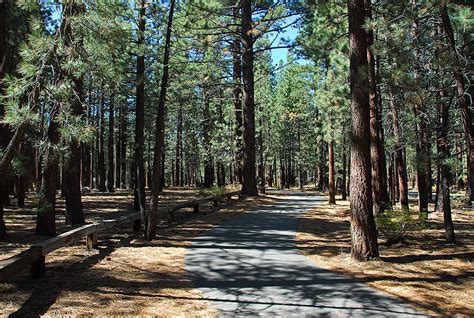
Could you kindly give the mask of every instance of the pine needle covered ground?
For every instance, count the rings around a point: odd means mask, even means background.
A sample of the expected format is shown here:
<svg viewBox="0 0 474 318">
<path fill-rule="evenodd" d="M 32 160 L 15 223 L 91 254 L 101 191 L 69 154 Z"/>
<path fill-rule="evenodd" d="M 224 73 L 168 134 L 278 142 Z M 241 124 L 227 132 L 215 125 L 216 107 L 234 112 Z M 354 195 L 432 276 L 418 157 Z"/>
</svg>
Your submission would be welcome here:
<svg viewBox="0 0 474 318">
<path fill-rule="evenodd" d="M 87 251 L 82 241 L 72 247 L 63 248 L 47 256 L 47 276 L 40 279 L 31 279 L 26 271 L 19 274 L 10 282 L 0 285 L 0 316 L 12 314 L 31 316 L 45 314 L 51 316 L 62 316 L 66 315 L 81 316 L 103 315 L 114 316 L 134 315 L 138 316 L 149 315 L 165 317 L 184 315 L 188 317 L 216 316 L 216 312 L 208 306 L 208 302 L 202 299 L 199 291 L 194 289 L 184 270 L 185 249 L 195 236 L 228 218 L 239 214 L 253 206 L 270 204 L 275 200 L 268 197 L 262 197 L 255 199 L 239 200 L 216 211 L 211 206 L 202 209 L 202 214 L 191 216 L 171 225 L 163 223 L 159 231 L 160 235 L 158 240 L 151 242 L 144 241 L 141 234 L 133 234 L 130 228 L 115 229 L 113 233 L 105 233 L 99 236 L 99 250 Z"/>
<path fill-rule="evenodd" d="M 297 240 L 299 248 L 320 267 L 343 273 L 356 278 L 379 290 L 395 296 L 413 305 L 417 309 L 430 315 L 472 317 L 474 310 L 474 272 L 472 263 L 474 258 L 474 237 L 472 231 L 474 227 L 474 215 L 472 211 L 455 209 L 453 215 L 458 244 L 453 246 L 446 243 L 442 221 L 442 215 L 431 215 L 425 227 L 408 233 L 403 242 L 389 247 L 380 244 L 381 260 L 359 263 L 350 259 L 350 246 L 349 201 L 338 201 L 336 205 L 321 204 L 301 218 Z M 384 238 L 379 238 L 380 243 L 384 242 Z M 416 211 L 414 206 L 411 211 Z"/>
</svg>

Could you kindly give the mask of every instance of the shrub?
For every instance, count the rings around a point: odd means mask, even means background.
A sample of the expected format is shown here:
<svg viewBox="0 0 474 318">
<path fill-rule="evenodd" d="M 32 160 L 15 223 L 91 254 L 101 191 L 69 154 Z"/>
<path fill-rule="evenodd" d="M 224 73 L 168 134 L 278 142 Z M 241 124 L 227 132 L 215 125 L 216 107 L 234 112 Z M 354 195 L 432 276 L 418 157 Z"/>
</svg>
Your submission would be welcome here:
<svg viewBox="0 0 474 318">
<path fill-rule="evenodd" d="M 407 209 L 403 209 L 399 210 L 391 209 L 383 212 L 376 216 L 376 220 L 377 228 L 379 233 L 386 241 L 384 244 L 389 246 L 395 244 L 402 242 L 407 235 L 411 232 L 418 230 L 424 227 L 424 220 L 420 220 L 415 216 Z"/>
</svg>

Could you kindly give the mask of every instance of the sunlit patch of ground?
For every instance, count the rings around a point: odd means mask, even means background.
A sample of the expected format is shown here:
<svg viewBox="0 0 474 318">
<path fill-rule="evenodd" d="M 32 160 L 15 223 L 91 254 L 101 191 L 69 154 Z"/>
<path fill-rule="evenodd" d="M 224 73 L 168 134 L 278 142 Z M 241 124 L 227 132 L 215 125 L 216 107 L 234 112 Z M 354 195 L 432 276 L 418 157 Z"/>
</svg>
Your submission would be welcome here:
<svg viewBox="0 0 474 318">
<path fill-rule="evenodd" d="M 359 263 L 350 259 L 350 244 L 349 201 L 338 201 L 336 205 L 323 204 L 316 207 L 301 219 L 297 235 L 298 247 L 319 266 L 355 277 L 373 287 L 407 301 L 419 310 L 431 315 L 456 315 L 462 317 L 472 317 L 474 313 L 474 269 L 473 265 L 474 253 L 474 212 L 465 210 L 455 210 L 453 216 L 458 243 L 455 247 L 445 242 L 442 216 L 433 214 L 426 228 L 409 234 L 405 243 L 388 247 L 380 245 L 381 260 Z"/>
<path fill-rule="evenodd" d="M 201 213 L 196 215 L 189 210 L 188 217 L 179 219 L 177 223 L 160 222 L 159 239 L 152 242 L 143 241 L 141 234 L 131 232 L 131 226 L 100 234 L 98 250 L 89 251 L 85 249 L 84 242 L 78 242 L 76 245 L 61 249 L 47 256 L 47 276 L 40 279 L 31 279 L 27 271 L 21 273 L 9 282 L 0 285 L 0 315 L 36 316 L 44 314 L 48 316 L 87 316 L 98 315 L 117 316 L 200 317 L 216 317 L 217 313 L 193 286 L 184 269 L 185 248 L 189 245 L 194 237 L 224 220 L 242 213 L 254 206 L 273 204 L 275 198 L 262 197 L 254 199 L 235 200 L 217 210 L 210 205 L 203 208 Z M 172 201 L 181 200 L 188 200 L 197 195 L 194 191 L 184 198 L 174 194 Z M 127 206 L 131 201 L 125 200 Z"/>
</svg>

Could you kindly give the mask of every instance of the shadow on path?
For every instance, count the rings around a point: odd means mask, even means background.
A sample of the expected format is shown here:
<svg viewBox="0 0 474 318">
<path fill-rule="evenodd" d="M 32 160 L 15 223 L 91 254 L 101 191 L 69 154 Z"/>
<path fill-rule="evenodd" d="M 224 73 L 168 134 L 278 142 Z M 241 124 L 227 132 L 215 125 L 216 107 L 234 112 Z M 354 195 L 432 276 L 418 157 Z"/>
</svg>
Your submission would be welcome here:
<svg viewBox="0 0 474 318">
<path fill-rule="evenodd" d="M 368 287 L 364 284 L 343 275 L 318 268 L 298 250 L 295 240 L 299 217 L 324 198 L 320 196 L 290 192 L 286 200 L 278 202 L 272 207 L 261 208 L 222 223 L 195 240 L 188 250 L 185 263 L 188 274 L 202 292 L 205 299 L 210 300 L 223 316 L 331 316 L 335 315 L 392 317 L 397 316 L 423 316 L 400 301 Z"/>
</svg>

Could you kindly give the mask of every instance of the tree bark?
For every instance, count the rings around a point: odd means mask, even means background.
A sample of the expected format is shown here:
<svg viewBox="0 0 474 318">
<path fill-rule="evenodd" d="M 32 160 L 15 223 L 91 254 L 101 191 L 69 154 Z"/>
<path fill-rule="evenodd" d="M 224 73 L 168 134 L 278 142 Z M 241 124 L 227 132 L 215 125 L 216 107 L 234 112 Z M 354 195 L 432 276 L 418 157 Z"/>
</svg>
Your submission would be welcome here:
<svg viewBox="0 0 474 318">
<path fill-rule="evenodd" d="M 177 126 L 176 149 L 176 154 L 175 161 L 176 165 L 175 174 L 175 185 L 178 186 L 183 186 L 183 181 L 181 177 L 182 171 L 182 126 L 183 116 L 182 111 L 182 107 L 181 102 L 179 105 L 177 119 Z"/>
<path fill-rule="evenodd" d="M 446 235 L 447 241 L 452 244 L 456 243 L 454 228 L 451 213 L 450 190 L 450 184 L 451 166 L 445 161 L 450 157 L 448 136 L 449 130 L 449 113 L 450 103 L 446 103 L 440 100 L 438 107 L 439 119 L 438 151 L 440 163 L 439 164 L 439 177 L 438 210 L 443 213 L 445 231 Z M 444 92 L 441 92 L 441 97 L 444 97 Z"/>
<path fill-rule="evenodd" d="M 127 118 L 128 108 L 126 104 L 122 106 L 122 112 L 120 122 L 121 131 L 120 132 L 120 137 L 121 141 L 120 148 L 121 148 L 120 152 L 121 178 L 120 183 L 120 188 L 124 189 L 127 185 L 127 124 L 128 126 Z"/>
<path fill-rule="evenodd" d="M 68 161 L 64 170 L 64 177 L 66 210 L 66 224 L 83 224 L 85 221 L 82 202 L 81 192 L 81 143 L 77 140 L 73 140 L 69 145 L 69 150 L 71 154 L 69 161 Z M 81 117 L 83 112 L 82 108 L 83 86 L 82 78 L 74 80 L 75 86 L 74 90 L 79 99 L 73 101 L 73 107 L 72 111 L 74 116 Z"/>
<path fill-rule="evenodd" d="M 474 133 L 472 103 L 473 97 L 466 95 L 466 88 L 464 76 L 462 72 L 461 66 L 456 49 L 455 44 L 454 34 L 450 19 L 448 12 L 447 6 L 445 1 L 440 1 L 440 11 L 443 29 L 444 29 L 444 33 L 451 47 L 455 61 L 455 66 L 453 69 L 453 75 L 456 85 L 459 103 L 462 111 L 462 119 L 466 141 L 467 153 L 467 160 L 468 164 L 467 173 L 466 200 L 466 205 L 471 206 L 474 199 Z"/>
<path fill-rule="evenodd" d="M 104 95 L 105 93 L 102 88 L 102 93 L 99 114 L 99 138 L 98 161 L 98 172 L 99 176 L 98 190 L 102 192 L 106 192 L 106 176 L 105 153 L 105 124 L 105 99 Z"/>
<path fill-rule="evenodd" d="M 352 128 L 351 159 L 351 183 L 350 187 L 351 197 L 351 226 L 352 244 L 351 253 L 353 258 L 360 261 L 376 258 L 379 256 L 376 228 L 373 213 L 371 174 L 370 141 L 370 111 L 368 91 L 366 88 L 368 84 L 367 73 L 363 71 L 368 68 L 366 33 L 363 26 L 365 22 L 365 11 L 364 0 L 348 0 L 349 31 L 350 41 L 350 64 Z"/>
<path fill-rule="evenodd" d="M 243 51 L 242 58 L 243 98 L 243 112 L 244 110 L 243 125 L 244 129 L 243 134 L 243 170 L 242 195 L 253 196 L 258 196 L 256 177 L 256 150 L 255 127 L 255 111 L 254 94 L 253 43 L 252 7 L 252 0 L 242 0 L 242 47 Z"/>
<path fill-rule="evenodd" d="M 426 215 L 428 211 L 428 196 L 432 192 L 428 191 L 428 187 L 431 182 L 428 175 L 429 168 L 428 166 L 430 154 L 428 150 L 428 138 L 426 112 L 425 106 L 421 96 L 418 96 L 414 109 L 415 117 L 417 121 L 416 130 L 416 135 L 417 139 L 416 146 L 416 176 L 418 191 L 419 210 L 420 216 Z M 418 47 L 415 51 L 414 72 L 414 78 L 418 85 L 419 86 L 420 73 L 419 60 L 420 53 Z M 414 38 L 418 40 L 419 32 L 418 18 L 416 16 L 413 23 L 413 28 Z M 416 13 L 416 0 L 412 0 L 412 4 Z"/>
<path fill-rule="evenodd" d="M 123 104 L 119 106 L 118 113 L 117 133 L 115 136 L 115 188 L 120 189 L 121 187 L 121 175 L 122 171 L 121 166 L 121 145 L 124 141 L 123 139 L 122 141 L 121 123 L 121 119 L 123 115 Z"/>
<path fill-rule="evenodd" d="M 145 57 L 143 52 L 137 55 L 136 84 L 136 108 L 135 113 L 136 117 L 135 122 L 135 137 L 134 152 L 135 166 L 134 175 L 135 173 L 134 196 L 135 206 L 140 212 L 145 224 L 146 224 L 145 205 L 146 205 L 145 186 L 145 170 L 144 166 L 145 162 L 144 153 L 144 116 L 145 94 Z M 139 5 L 138 24 L 138 39 L 137 43 L 140 48 L 145 45 L 146 6 L 146 2 L 142 0 L 137 4 Z"/>
<path fill-rule="evenodd" d="M 402 209 L 409 209 L 408 194 L 408 185 L 405 154 L 404 146 L 402 143 L 402 139 L 401 132 L 398 119 L 398 110 L 395 101 L 395 97 L 393 92 L 393 88 L 389 84 L 389 102 L 392 114 L 393 126 L 393 131 L 395 139 L 395 158 L 396 170 L 398 178 L 400 202 Z"/>
<path fill-rule="evenodd" d="M 4 89 L 3 80 L 5 76 L 5 68 L 7 56 L 6 48 L 7 42 L 7 5 L 5 1 L 0 4 L 0 96 L 3 97 L 4 93 Z M 5 224 L 3 216 L 3 206 L 7 203 L 8 199 L 8 191 L 6 185 L 5 179 L 5 175 L 0 173 L 0 238 L 6 237 L 7 233 Z M 0 148 L 7 146 L 8 142 L 6 137 L 10 130 L 4 124 L 0 123 Z M 0 120 L 2 120 L 4 115 L 4 105 L 0 100 Z"/>
<path fill-rule="evenodd" d="M 381 122 L 379 121 L 377 87 L 377 80 L 375 68 L 375 57 L 372 51 L 371 47 L 373 43 L 373 32 L 370 28 L 367 34 L 367 50 L 368 70 L 369 92 L 370 122 L 370 135 L 371 145 L 370 149 L 371 157 L 372 184 L 373 210 L 374 216 L 382 212 L 387 208 L 388 202 L 387 184 L 383 181 L 383 170 L 387 168 L 381 164 L 383 164 L 382 159 L 384 147 L 380 138 L 380 130 Z M 371 19 L 371 0 L 365 0 L 365 4 L 369 18 Z"/>
<path fill-rule="evenodd" d="M 259 148 L 259 160 L 258 169 L 259 185 L 259 189 L 260 193 L 265 193 L 265 183 L 266 185 L 265 178 L 265 164 L 264 155 L 263 134 L 263 122 L 261 118 L 260 120 L 260 129 L 258 138 Z"/>
<path fill-rule="evenodd" d="M 336 204 L 336 200 L 335 197 L 336 193 L 335 180 L 335 172 L 334 151 L 334 142 L 332 139 L 329 143 L 329 204 Z"/>
<path fill-rule="evenodd" d="M 347 198 L 347 159 L 345 145 L 345 139 L 343 142 L 344 146 L 343 144 L 342 166 L 342 182 L 343 186 L 342 187 L 342 191 L 341 196 L 342 194 L 342 200 L 346 200 Z"/>
<path fill-rule="evenodd" d="M 172 24 L 175 4 L 175 0 L 170 0 L 170 6 L 166 33 L 162 76 L 160 92 L 158 103 L 158 111 L 156 121 L 156 127 L 155 150 L 153 166 L 152 189 L 151 206 L 146 229 L 146 239 L 151 240 L 156 237 L 156 229 L 158 214 L 158 206 L 159 192 L 164 162 L 161 154 L 164 154 L 165 114 L 165 110 L 166 94 L 168 85 L 169 73 L 170 46 L 171 40 Z"/>
<path fill-rule="evenodd" d="M 59 173 L 59 154 L 55 151 L 55 147 L 58 145 L 60 140 L 59 127 L 57 120 L 59 109 L 56 108 L 52 111 L 47 134 L 49 144 L 45 156 L 45 164 L 46 164 L 43 175 L 42 187 L 39 198 L 38 203 L 36 226 L 35 235 L 52 236 L 56 235 L 55 210 L 56 196 Z"/>
<path fill-rule="evenodd" d="M 233 101 L 236 120 L 235 132 L 236 146 L 234 169 L 234 180 L 242 184 L 242 164 L 243 156 L 242 133 L 243 125 L 242 102 L 242 87 L 241 89 L 242 75 L 241 50 L 241 43 L 239 37 L 236 35 L 233 40 L 233 48 L 232 52 L 233 64 Z M 237 4 L 233 9 L 233 13 L 236 25 L 238 25 L 237 21 L 240 16 L 240 8 Z M 236 34 L 239 30 L 239 26 L 237 28 Z"/>
<path fill-rule="evenodd" d="M 66 224 L 82 224 L 85 222 L 81 194 L 81 144 L 78 140 L 74 140 L 69 143 L 70 158 L 64 169 L 64 178 L 63 183 L 65 191 L 66 213 Z M 80 15 L 84 13 L 85 7 L 78 3 L 72 3 L 66 7 L 63 13 L 66 19 L 63 25 L 63 35 L 66 46 L 78 57 L 80 48 L 75 42 L 73 31 L 69 22 L 68 24 L 68 18 Z M 82 117 L 83 113 L 82 101 L 84 96 L 83 91 L 83 78 L 74 76 L 73 74 L 64 74 L 73 81 L 74 90 L 76 98 L 72 101 L 72 115 L 78 118 Z M 80 40 L 78 45 L 82 45 Z"/>
<path fill-rule="evenodd" d="M 114 192 L 115 179 L 114 158 L 114 125 L 115 127 L 114 120 L 114 100 L 115 96 L 112 88 L 112 90 L 109 101 L 109 116 L 108 139 L 108 154 L 107 167 L 108 165 L 107 174 L 107 192 Z"/>
</svg>

